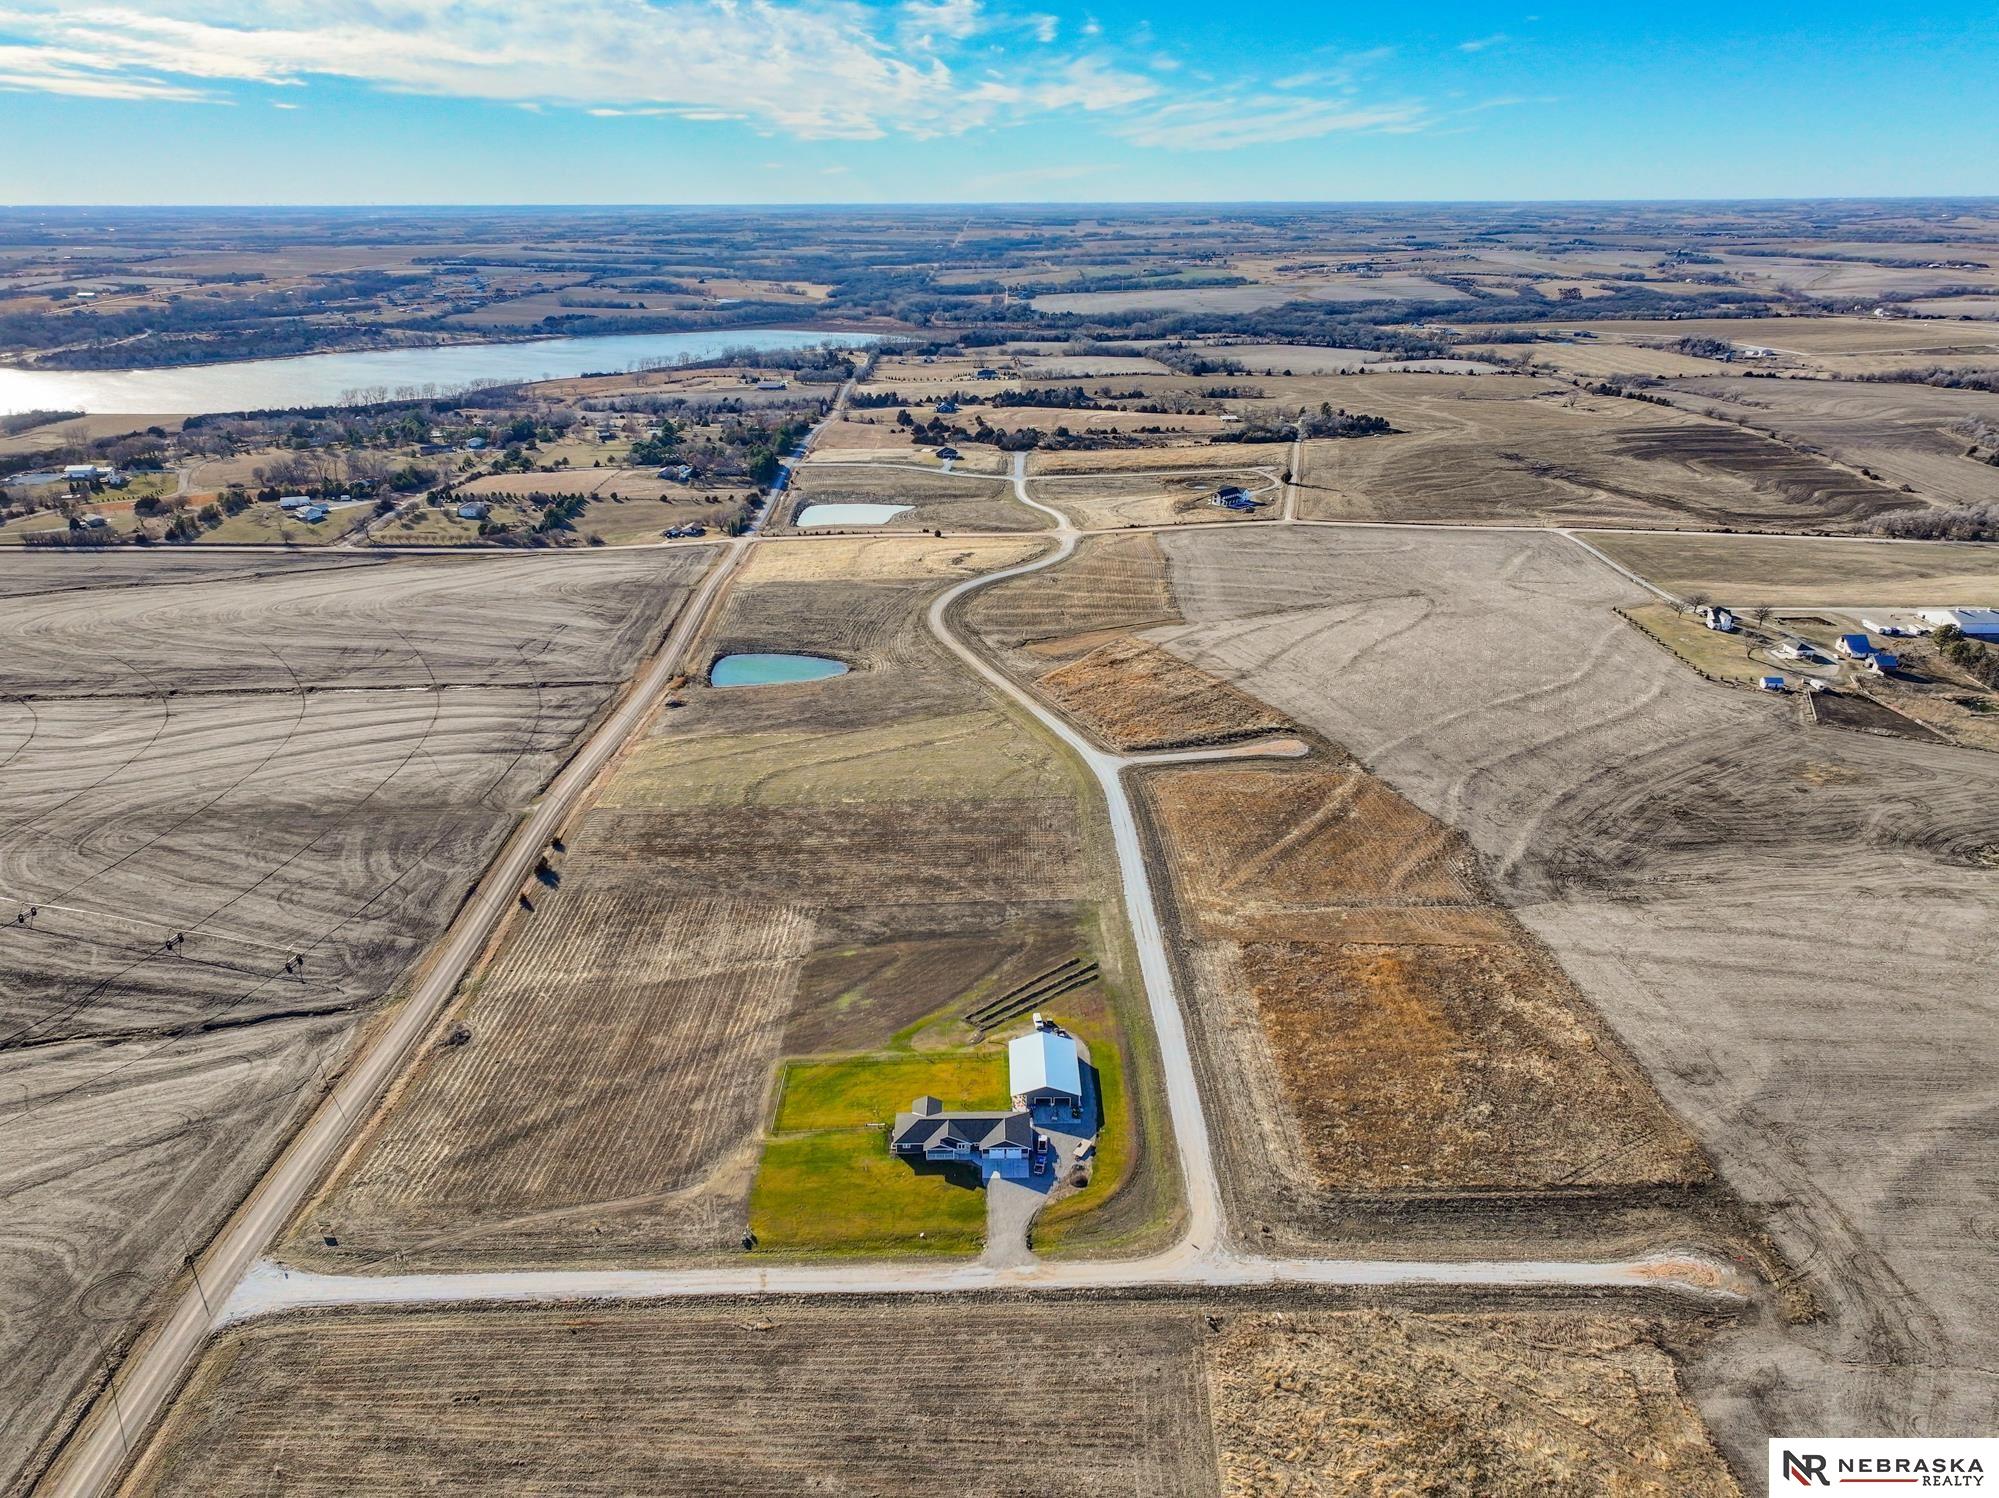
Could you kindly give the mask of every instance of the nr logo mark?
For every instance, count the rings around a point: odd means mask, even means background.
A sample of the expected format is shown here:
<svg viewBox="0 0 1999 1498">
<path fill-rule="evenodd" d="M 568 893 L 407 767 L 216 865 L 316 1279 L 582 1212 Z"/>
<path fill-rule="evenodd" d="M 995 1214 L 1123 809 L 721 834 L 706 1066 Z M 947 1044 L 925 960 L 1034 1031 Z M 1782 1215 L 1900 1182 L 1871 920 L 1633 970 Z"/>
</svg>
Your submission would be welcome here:
<svg viewBox="0 0 1999 1498">
<path fill-rule="evenodd" d="M 1783 1453 L 1783 1477 L 1807 1487 L 1815 1484 L 1830 1486 L 1832 1481 L 1826 1474 L 1828 1459 L 1825 1455 L 1810 1453 L 1801 1456 L 1786 1449 Z"/>
</svg>

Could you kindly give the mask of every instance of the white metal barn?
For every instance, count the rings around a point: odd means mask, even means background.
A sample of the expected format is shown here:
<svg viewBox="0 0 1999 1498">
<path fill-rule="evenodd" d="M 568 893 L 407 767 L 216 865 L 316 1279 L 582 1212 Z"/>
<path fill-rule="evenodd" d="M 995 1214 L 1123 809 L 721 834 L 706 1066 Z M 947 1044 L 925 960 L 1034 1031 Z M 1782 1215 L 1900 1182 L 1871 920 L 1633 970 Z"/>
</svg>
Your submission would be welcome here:
<svg viewBox="0 0 1999 1498">
<path fill-rule="evenodd" d="M 1051 1026 L 1038 1025 L 1033 1031 L 1009 1042 L 1010 1089 L 1017 1109 L 1045 1105 L 1080 1106 L 1083 1096 L 1079 1057 L 1076 1040 Z"/>
</svg>

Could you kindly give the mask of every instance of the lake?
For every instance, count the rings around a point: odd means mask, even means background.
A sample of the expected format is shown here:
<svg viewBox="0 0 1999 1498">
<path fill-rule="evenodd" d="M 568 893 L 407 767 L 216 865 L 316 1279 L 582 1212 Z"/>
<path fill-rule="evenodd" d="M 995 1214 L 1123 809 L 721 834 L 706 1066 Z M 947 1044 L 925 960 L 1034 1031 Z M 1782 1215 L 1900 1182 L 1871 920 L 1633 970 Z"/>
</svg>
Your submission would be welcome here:
<svg viewBox="0 0 1999 1498">
<path fill-rule="evenodd" d="M 0 366 L 0 415 L 32 410 L 78 410 L 94 414 L 205 414 L 351 403 L 356 391 L 374 398 L 417 397 L 475 386 L 627 370 L 649 362 L 712 358 L 732 348 L 781 349 L 823 345 L 856 346 L 875 341 L 871 335 L 780 329 L 739 329 L 695 332 L 610 335 L 312 355 L 168 369 L 45 371 Z"/>
<path fill-rule="evenodd" d="M 710 671 L 710 683 L 717 688 L 802 682 L 824 679 L 848 673 L 849 667 L 840 661 L 818 656 L 770 653 L 743 653 L 720 657 Z"/>
</svg>

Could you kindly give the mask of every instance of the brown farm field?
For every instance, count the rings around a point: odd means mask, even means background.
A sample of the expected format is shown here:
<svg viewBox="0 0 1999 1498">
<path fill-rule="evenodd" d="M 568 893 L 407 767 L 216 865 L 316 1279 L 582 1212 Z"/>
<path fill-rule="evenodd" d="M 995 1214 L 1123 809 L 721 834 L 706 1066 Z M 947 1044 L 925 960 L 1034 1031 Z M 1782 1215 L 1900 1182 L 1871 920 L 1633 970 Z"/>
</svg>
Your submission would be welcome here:
<svg viewBox="0 0 1999 1498">
<path fill-rule="evenodd" d="M 1776 538 L 1595 532 L 1586 537 L 1594 545 L 1658 586 L 1683 598 L 1701 592 L 1737 608 L 1757 605 L 1880 608 L 1966 605 L 1999 607 L 1999 545 L 1968 543 L 1886 542 L 1812 538 Z"/>
<path fill-rule="evenodd" d="M 10 644 L 0 668 L 0 790 L 8 824 L 0 887 L 30 919 L 1 925 L 0 1130 L 8 1135 L 0 1279 L 0 1466 L 25 1464 L 108 1349 L 126 1345 L 171 1279 L 269 1160 L 355 1034 L 457 908 L 465 887 L 672 616 L 697 570 L 688 556 L 537 558 L 401 559 L 15 553 L 0 564 L 0 626 Z M 67 1335 L 81 1317 L 98 1328 L 97 1339 Z"/>
<path fill-rule="evenodd" d="M 1239 1221 L 1269 1244 L 1305 1247 L 1338 1229 L 1343 1197 L 1612 1192 L 1701 1183 L 1709 1172 L 1697 1149 L 1545 952 L 1491 897 L 1464 842 L 1355 765 L 1175 767 L 1147 772 L 1141 800 L 1171 881 L 1197 1023 L 1194 1045 L 1209 1095 L 1222 1105 L 1223 1184 Z"/>
<path fill-rule="evenodd" d="M 1130 448 L 1050 450 L 1030 453 L 1028 471 L 1030 477 L 1043 478 L 1069 474 L 1100 474 L 1185 469 L 1268 469 L 1280 471 L 1289 465 L 1291 450 L 1288 443 L 1212 442 L 1204 444 L 1186 443 Z"/>
<path fill-rule="evenodd" d="M 1717 1344 L 1694 1363 L 1693 1388 L 1739 1470 L 1754 1471 L 1769 1429 L 1969 1427 L 1984 1402 L 1979 1374 L 1995 1358 L 1989 1255 L 1963 1231 L 1963 1209 L 1994 1165 L 1983 1112 L 1982 1038 L 1993 1022 L 1986 971 L 1999 903 L 1999 767 L 1976 749 L 1807 725 L 1789 703 L 1706 683 L 1614 615 L 1646 595 L 1558 536 L 1258 529 L 1242 533 L 1170 532 L 1161 537 L 1185 624 L 1152 637 L 1342 744 L 1393 790 L 1464 837 L 1494 895 L 1547 950 L 1767 1230 L 1826 1318 L 1791 1328 L 1771 1319 Z M 1746 1385 L 1769 1391 L 1751 1407 L 1739 1395 Z"/>
<path fill-rule="evenodd" d="M 1675 1364 L 1707 1331 L 1695 1324 L 1611 1311 L 1430 1314 L 1297 1303 L 1054 1300 L 1032 1303 L 854 1302 L 837 1306 L 790 1301 L 598 1311 L 513 1310 L 338 1315 L 277 1322 L 226 1332 L 122 1490 L 128 1497 L 197 1491 L 222 1498 L 338 1485 L 387 1494 L 473 1485 L 492 1493 L 744 1495 L 817 1490 L 888 1494 L 921 1485 L 973 1498 L 1009 1498 L 1052 1490 L 1169 1498 L 1473 1491 L 1505 1497 L 1735 1498 L 1739 1491 L 1686 1399 Z M 887 1345 L 899 1370 L 923 1370 L 891 1401 L 878 1396 Z M 999 1382 L 1008 1399 L 965 1401 L 966 1386 Z"/>
<path fill-rule="evenodd" d="M 1773 432 L 1801 451 L 1823 453 L 1851 468 L 1873 471 L 1892 486 L 1906 485 L 1923 500 L 1942 505 L 1999 504 L 1999 467 L 1984 460 L 1999 446 L 1999 394 L 1971 389 L 1943 389 L 1915 383 L 1863 383 L 1822 379 L 1749 380 L 1709 377 L 1675 380 L 1658 391 L 1684 410 L 1720 415 L 1751 428 Z M 1999 377 L 1999 350 L 1995 352 L 1985 371 Z"/>
<path fill-rule="evenodd" d="M 1135 472 L 1039 478 L 1029 482 L 1030 497 L 1061 510 L 1083 529 L 1110 529 L 1118 526 L 1232 522 L 1273 516 L 1282 501 L 1281 470 L 1264 468 L 1222 469 L 1202 468 L 1190 473 L 1147 468 Z M 1222 485 L 1236 485 L 1263 507 L 1260 511 L 1234 512 L 1212 502 Z"/>
<path fill-rule="evenodd" d="M 1777 441 L 1722 423 L 1619 397 L 1581 393 L 1566 385 L 1526 375 L 1468 379 L 1418 375 L 1354 376 L 1328 397 L 1335 405 L 1388 418 L 1397 433 L 1358 439 L 1324 439 L 1307 442 L 1299 491 L 1302 517 L 1338 520 L 1714 527 L 1745 529 L 1853 529 L 1878 514 L 1920 504 L 1919 500 Z"/>
<path fill-rule="evenodd" d="M 452 1005 L 431 1046 L 293 1233 L 288 1252 L 339 1269 L 372 1269 L 388 1254 L 441 1267 L 740 1254 L 780 1062 L 799 1051 L 858 1052 L 889 1043 L 900 1027 L 1034 977 L 1036 967 L 1082 952 L 1103 964 L 1112 1043 L 1137 1075 L 1150 1042 L 1116 936 L 1107 936 L 1105 857 L 1078 775 L 944 655 L 921 623 L 926 602 L 948 579 L 1011 554 L 1017 544 L 874 538 L 828 543 L 867 562 L 866 581 L 827 580 L 803 541 L 762 543 L 709 635 L 709 651 L 801 649 L 850 662 L 847 676 L 780 687 L 720 688 L 691 681 L 597 788 L 538 887 L 531 885 L 494 960 Z M 1064 1223 L 1064 1235 L 1141 1233 L 1166 1210 L 1142 1141 L 1126 1176 L 1103 1181 L 1096 1211 Z M 996 930 L 1038 931 L 1036 940 L 968 962 L 969 944 Z M 927 984 L 857 975 L 904 972 L 915 961 Z M 1148 1100 L 1134 1123 L 1143 1141 L 1157 1127 Z M 828 972 L 856 974 L 854 983 L 829 989 Z"/>
<path fill-rule="evenodd" d="M 1291 727 L 1290 721 L 1227 683 L 1142 639 L 1127 635 L 1113 638 L 1039 677 L 1037 689 L 1111 748 L 1126 753 L 1232 742 L 1281 732 Z"/>
</svg>

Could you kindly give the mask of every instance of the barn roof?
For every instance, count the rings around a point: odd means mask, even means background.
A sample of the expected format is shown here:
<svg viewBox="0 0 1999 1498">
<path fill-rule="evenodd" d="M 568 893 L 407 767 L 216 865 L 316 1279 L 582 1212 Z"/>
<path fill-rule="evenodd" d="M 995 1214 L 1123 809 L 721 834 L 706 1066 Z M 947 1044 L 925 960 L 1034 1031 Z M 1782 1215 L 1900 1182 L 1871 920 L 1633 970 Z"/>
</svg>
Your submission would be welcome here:
<svg viewBox="0 0 1999 1498">
<path fill-rule="evenodd" d="M 1057 1091 L 1080 1098 L 1082 1094 L 1079 1059 L 1075 1039 L 1051 1030 L 1037 1029 L 1011 1041 L 1009 1046 L 1010 1090 L 1017 1096 L 1040 1091 Z"/>
</svg>

